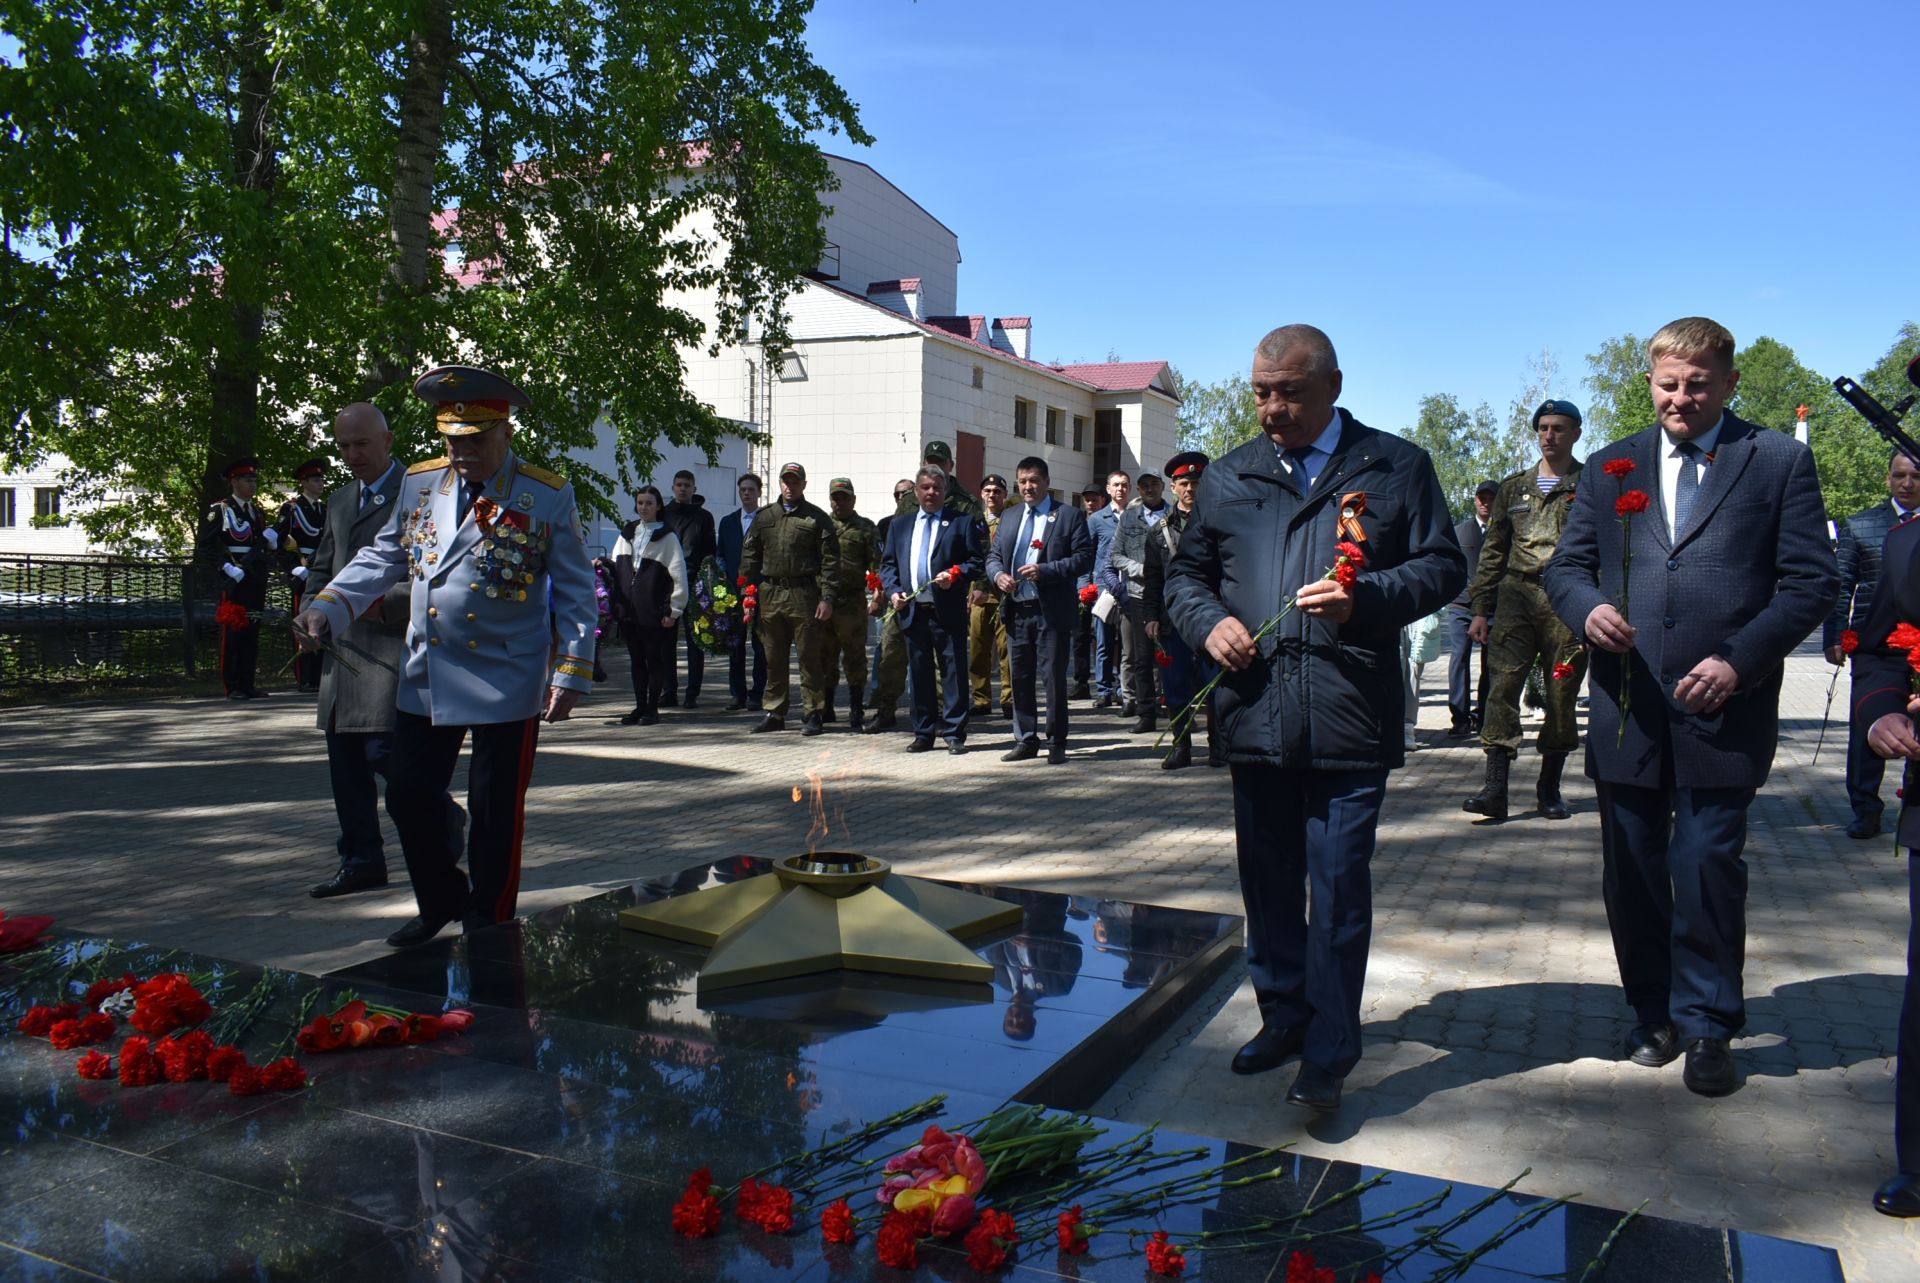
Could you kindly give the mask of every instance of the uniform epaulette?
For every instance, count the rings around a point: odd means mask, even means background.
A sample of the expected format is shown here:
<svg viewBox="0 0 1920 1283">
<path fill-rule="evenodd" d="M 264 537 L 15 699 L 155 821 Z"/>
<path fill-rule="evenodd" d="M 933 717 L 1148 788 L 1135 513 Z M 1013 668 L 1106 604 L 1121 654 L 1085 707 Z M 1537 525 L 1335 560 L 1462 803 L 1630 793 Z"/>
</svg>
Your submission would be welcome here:
<svg viewBox="0 0 1920 1283">
<path fill-rule="evenodd" d="M 450 457 L 442 456 L 437 458 L 426 460 L 413 464 L 408 470 L 408 475 L 429 471 L 444 469 L 450 465 Z"/>
<path fill-rule="evenodd" d="M 567 485 L 565 478 L 547 469 L 529 463 L 521 462 L 518 469 L 519 473 L 529 477 L 557 490 Z"/>
</svg>

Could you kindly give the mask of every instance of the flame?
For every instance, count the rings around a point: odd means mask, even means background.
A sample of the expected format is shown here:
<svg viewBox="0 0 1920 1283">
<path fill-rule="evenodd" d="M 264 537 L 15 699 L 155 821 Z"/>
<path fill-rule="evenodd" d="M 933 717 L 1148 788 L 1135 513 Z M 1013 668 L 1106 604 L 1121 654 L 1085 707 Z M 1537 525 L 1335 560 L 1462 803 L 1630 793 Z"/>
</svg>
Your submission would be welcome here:
<svg viewBox="0 0 1920 1283">
<path fill-rule="evenodd" d="M 803 791 L 799 786 L 794 786 L 791 792 L 791 798 L 794 803 L 799 803 L 803 798 Z"/>
<path fill-rule="evenodd" d="M 806 787 L 794 786 L 790 793 L 795 804 L 807 799 L 810 804 L 810 826 L 806 836 L 807 854 L 812 855 L 819 850 L 823 840 L 836 829 L 845 835 L 847 828 L 844 811 L 844 790 L 836 793 L 829 818 L 826 790 L 826 783 L 844 784 L 860 777 L 857 765 L 845 765 L 833 770 L 828 769 L 834 754 L 827 750 L 806 773 Z"/>
</svg>

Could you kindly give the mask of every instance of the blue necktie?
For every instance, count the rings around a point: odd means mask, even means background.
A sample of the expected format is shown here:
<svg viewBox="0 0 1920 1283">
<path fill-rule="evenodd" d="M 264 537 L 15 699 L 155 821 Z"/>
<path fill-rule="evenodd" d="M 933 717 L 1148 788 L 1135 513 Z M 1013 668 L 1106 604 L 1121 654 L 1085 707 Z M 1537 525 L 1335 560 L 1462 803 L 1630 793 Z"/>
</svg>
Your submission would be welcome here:
<svg viewBox="0 0 1920 1283">
<path fill-rule="evenodd" d="M 1297 469 L 1304 488 L 1310 488 L 1314 479 L 1308 465 L 1309 457 L 1313 452 L 1311 447 L 1305 448 L 1291 448 L 1286 450 L 1286 455 L 1293 468 Z"/>
<path fill-rule="evenodd" d="M 1035 519 L 1035 508 L 1027 505 L 1020 529 L 1017 544 L 1016 576 L 1018 580 L 1017 568 L 1030 564 L 1033 560 L 1031 544 L 1033 527 Z M 1035 586 L 1031 581 L 1020 579 L 1016 586 L 1015 597 L 1022 599 L 1029 599 L 1035 594 L 1031 591 Z"/>
<path fill-rule="evenodd" d="M 923 512 L 919 519 L 924 525 L 918 584 L 920 588 L 930 584 L 933 577 L 931 566 L 934 538 L 933 515 Z"/>
<path fill-rule="evenodd" d="M 1697 444 L 1691 441 L 1679 442 L 1681 457 L 1676 489 L 1674 532 L 1676 537 L 1686 526 L 1698 493 L 1700 450 Z"/>
</svg>

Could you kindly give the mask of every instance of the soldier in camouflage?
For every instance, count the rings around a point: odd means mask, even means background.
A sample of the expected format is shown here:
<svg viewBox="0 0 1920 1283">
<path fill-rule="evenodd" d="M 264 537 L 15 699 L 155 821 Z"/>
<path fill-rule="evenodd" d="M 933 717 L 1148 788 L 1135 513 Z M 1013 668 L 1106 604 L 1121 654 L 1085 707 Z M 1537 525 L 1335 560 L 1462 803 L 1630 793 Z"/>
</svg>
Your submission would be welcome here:
<svg viewBox="0 0 1920 1283">
<path fill-rule="evenodd" d="M 864 700 L 868 669 L 866 642 L 868 613 L 857 606 L 869 596 L 868 575 L 878 571 L 881 544 L 876 523 L 854 511 L 855 491 L 849 478 L 834 478 L 829 485 L 830 515 L 837 538 L 839 570 L 834 600 L 841 605 L 825 629 L 825 679 L 828 692 L 832 691 L 838 674 L 844 672 L 849 694 L 849 730 L 859 732 L 864 727 Z M 829 698 L 826 716 L 831 721 L 832 710 Z M 802 734 L 815 733 L 809 726 Z"/>
<path fill-rule="evenodd" d="M 1581 434 L 1581 414 L 1570 401 L 1546 400 L 1531 416 L 1542 458 L 1536 465 L 1503 479 L 1494 498 L 1471 594 L 1470 639 L 1488 646 L 1486 662 L 1491 678 L 1481 732 L 1487 759 L 1484 787 L 1461 805 L 1468 812 L 1504 821 L 1509 812 L 1507 779 L 1510 764 L 1521 746 L 1520 697 L 1535 663 L 1549 675 L 1562 663 L 1572 672 L 1545 682 L 1546 717 L 1538 741 L 1542 764 L 1535 793 L 1542 818 L 1565 819 L 1570 815 L 1561 796 L 1561 779 L 1567 755 L 1578 745 L 1575 708 L 1586 670 L 1586 649 L 1553 611 L 1539 578 L 1563 534 L 1582 468 L 1571 453 Z"/>
<path fill-rule="evenodd" d="M 831 683 L 825 644 L 840 581 L 838 540 L 831 517 L 805 499 L 806 473 L 800 463 L 784 463 L 779 473 L 780 501 L 762 507 L 742 542 L 741 575 L 759 590 L 757 627 L 767 658 L 767 679 L 762 706 L 767 717 L 752 733 L 783 730 L 789 702 L 789 666 L 793 647 L 798 643 L 807 735 L 822 734 L 827 691 Z"/>
<path fill-rule="evenodd" d="M 1006 624 L 1002 611 L 1002 595 L 990 580 L 984 576 L 969 587 L 969 662 L 971 681 L 971 717 L 988 717 L 992 708 L 992 675 L 997 664 L 1000 674 L 1000 706 L 1003 716 L 1011 716 L 1011 673 Z M 993 546 L 1009 489 L 1004 478 L 991 473 L 983 479 L 979 493 L 984 506 L 987 547 Z"/>
</svg>

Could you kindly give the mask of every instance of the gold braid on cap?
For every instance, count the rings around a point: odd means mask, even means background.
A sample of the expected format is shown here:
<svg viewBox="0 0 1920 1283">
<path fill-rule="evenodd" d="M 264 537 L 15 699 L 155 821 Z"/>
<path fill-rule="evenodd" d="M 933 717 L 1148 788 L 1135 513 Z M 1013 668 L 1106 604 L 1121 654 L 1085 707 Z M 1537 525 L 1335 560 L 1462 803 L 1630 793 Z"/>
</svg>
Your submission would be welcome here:
<svg viewBox="0 0 1920 1283">
<path fill-rule="evenodd" d="M 461 434 L 458 430 L 464 428 L 472 432 L 483 431 L 510 418 L 509 410 L 485 405 L 478 402 L 456 402 L 440 402 L 436 412 L 436 423 L 442 434 Z"/>
</svg>

